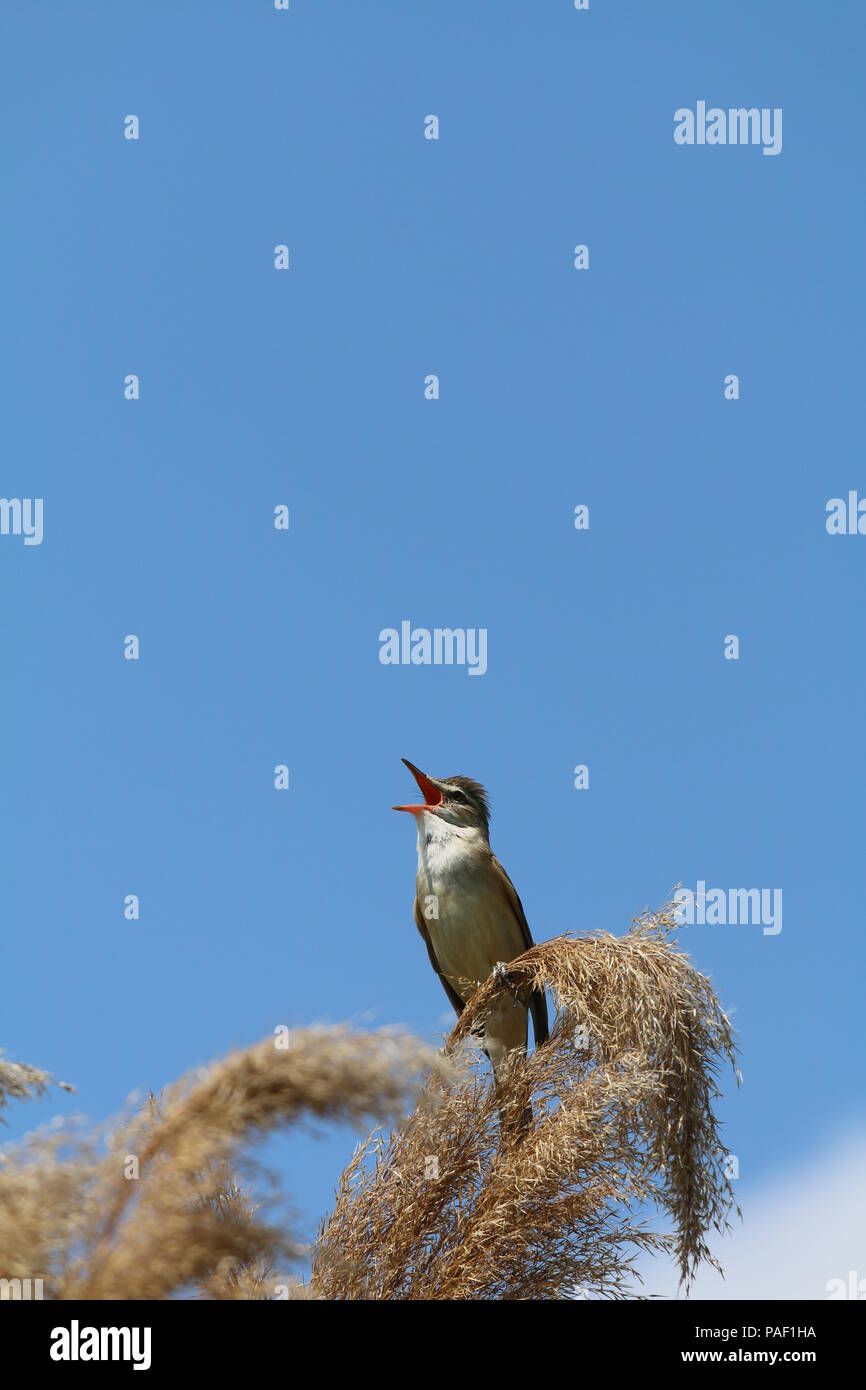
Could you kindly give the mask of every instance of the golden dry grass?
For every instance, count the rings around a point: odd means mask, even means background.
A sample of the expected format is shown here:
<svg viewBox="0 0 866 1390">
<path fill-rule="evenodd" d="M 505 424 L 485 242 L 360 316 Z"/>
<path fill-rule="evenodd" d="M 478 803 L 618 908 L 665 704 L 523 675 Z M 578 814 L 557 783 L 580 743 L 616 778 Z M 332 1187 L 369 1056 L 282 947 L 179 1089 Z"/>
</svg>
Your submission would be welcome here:
<svg viewBox="0 0 866 1390">
<path fill-rule="evenodd" d="M 286 1051 L 269 1039 L 180 1082 L 109 1131 L 47 1130 L 6 1152 L 0 1171 L 0 1278 L 43 1278 L 47 1298 L 161 1298 L 190 1294 L 212 1298 L 419 1299 L 514 1299 L 628 1295 L 633 1288 L 632 1261 L 641 1250 L 671 1251 L 687 1284 L 699 1262 L 710 1259 L 706 1232 L 724 1228 L 734 1204 L 715 1112 L 720 1066 L 734 1063 L 731 1029 L 710 984 L 674 946 L 672 907 L 637 918 L 626 936 L 562 937 L 535 947 L 509 966 L 508 987 L 520 992 L 537 982 L 551 993 L 556 1012 L 549 1042 L 527 1059 L 514 1058 L 505 1095 L 497 1096 L 473 1038 L 499 985 L 492 980 L 480 987 L 440 1053 L 401 1033 L 356 1033 L 344 1028 L 296 1030 Z M 237 1173 L 248 1170 L 253 1142 L 306 1117 L 382 1124 L 357 1151 L 338 1184 L 333 1212 L 320 1228 L 307 1281 L 286 1276 L 303 1251 L 260 1190 L 256 1205 Z M 0 1061 L 0 1103 L 42 1093 L 51 1079 L 38 1070 Z M 519 1116 L 531 1101 L 534 1122 L 524 1138 L 500 1134 L 499 1105 Z M 654 1233 L 645 1222 L 654 1211 L 670 1229 Z"/>
<path fill-rule="evenodd" d="M 255 1210 L 232 1175 L 249 1143 L 306 1116 L 348 1121 L 397 1118 L 414 1096 L 418 1074 L 430 1067 L 443 1070 L 443 1060 L 409 1036 L 390 1032 L 362 1035 L 340 1028 L 296 1030 L 286 1051 L 270 1040 L 235 1054 L 172 1087 L 130 1119 L 104 1132 L 41 1131 L 6 1153 L 0 1171 L 0 1278 L 43 1278 L 46 1297 L 103 1299 L 163 1298 L 197 1288 L 213 1297 L 268 1296 L 299 1248 L 290 1233 L 270 1223 L 263 1210 Z M 49 1078 L 28 1072 L 29 1091 L 42 1090 Z M 17 1074 L 2 1083 L 19 1095 L 25 1082 Z"/>
<path fill-rule="evenodd" d="M 33 1066 L 5 1061 L 0 1054 L 0 1112 L 10 1099 L 25 1100 L 44 1095 L 52 1080 L 48 1073 Z"/>
<path fill-rule="evenodd" d="M 557 1013 L 548 1044 L 513 1067 L 508 1103 L 517 1117 L 531 1100 L 534 1127 L 524 1140 L 500 1144 L 496 1096 L 478 1063 L 458 1071 L 449 1085 L 432 1078 L 415 1113 L 389 1137 L 374 1136 L 341 1178 L 333 1214 L 321 1229 L 310 1285 L 320 1297 L 553 1299 L 578 1291 L 601 1297 L 628 1293 L 633 1256 L 642 1249 L 671 1249 L 686 1285 L 700 1261 L 713 1262 L 704 1237 L 710 1228 L 723 1229 L 734 1203 L 714 1109 L 719 1065 L 735 1062 L 730 1026 L 708 981 L 671 944 L 673 909 L 640 916 L 626 936 L 562 937 L 535 947 L 508 968 L 515 990 L 537 983 L 551 992 Z M 463 1057 L 498 987 L 492 979 L 479 989 L 447 1041 L 447 1054 Z M 655 1207 L 671 1221 L 671 1233 L 651 1234 L 635 1218 L 636 1208 Z"/>
</svg>

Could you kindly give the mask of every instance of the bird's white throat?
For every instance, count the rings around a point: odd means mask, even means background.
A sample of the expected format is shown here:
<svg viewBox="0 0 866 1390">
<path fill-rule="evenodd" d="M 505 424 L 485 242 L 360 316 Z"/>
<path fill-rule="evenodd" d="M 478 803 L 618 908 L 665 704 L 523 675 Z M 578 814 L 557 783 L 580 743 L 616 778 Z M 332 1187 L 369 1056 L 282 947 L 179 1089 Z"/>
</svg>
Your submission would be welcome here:
<svg viewBox="0 0 866 1390">
<path fill-rule="evenodd" d="M 418 876 L 431 885 L 465 871 L 469 862 L 475 859 L 486 844 L 483 834 L 477 827 L 456 825 L 437 815 L 425 813 L 416 816 L 417 834 Z"/>
</svg>

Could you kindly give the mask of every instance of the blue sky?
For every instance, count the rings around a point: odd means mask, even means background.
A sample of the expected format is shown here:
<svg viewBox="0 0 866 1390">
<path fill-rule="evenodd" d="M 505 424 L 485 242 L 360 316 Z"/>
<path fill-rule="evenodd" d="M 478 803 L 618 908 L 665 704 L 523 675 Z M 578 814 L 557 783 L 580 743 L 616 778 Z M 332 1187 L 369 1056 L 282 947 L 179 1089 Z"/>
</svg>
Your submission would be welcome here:
<svg viewBox="0 0 866 1390">
<path fill-rule="evenodd" d="M 10 1138 L 58 1111 L 96 1116 L 282 1024 L 354 1019 L 438 1036 L 448 1007 L 413 925 L 414 826 L 388 809 L 413 790 L 401 755 L 435 774 L 470 773 L 490 789 L 493 844 L 519 889 L 536 938 L 601 927 L 617 932 L 679 883 L 783 889 L 784 927 L 692 927 L 682 941 L 735 1017 L 746 1084 L 721 1104 L 744 1198 L 861 1123 L 863 1110 L 864 538 L 826 535 L 826 501 L 866 485 L 862 456 L 863 253 L 862 5 L 794 3 L 532 4 L 508 0 L 351 3 L 108 3 L 36 6 L 17 0 L 2 12 L 6 315 L 2 495 L 44 498 L 44 543 L 0 536 L 3 603 L 2 1038 L 11 1056 L 50 1068 L 79 1090 L 10 1114 Z M 698 102 L 784 109 L 784 150 L 675 146 L 672 113 Z M 416 625 L 488 629 L 488 670 L 380 665 L 378 633 L 407 617 Z M 276 1147 L 307 1235 L 328 1204 L 352 1135 L 295 1136 Z M 125 634 L 140 635 L 141 661 L 123 660 Z M 141 921 L 123 919 L 125 894 L 140 894 Z M 574 244 L 590 246 L 590 271 L 572 269 Z M 291 790 L 273 790 L 276 763 L 290 766 Z M 274 271 L 273 247 L 290 246 L 291 270 Z M 278 502 L 292 510 L 287 534 L 271 525 Z M 573 790 L 575 764 L 590 766 L 590 790 Z M 140 375 L 141 400 L 124 400 L 126 374 Z M 739 374 L 740 400 L 723 399 L 725 374 Z M 740 661 L 722 657 L 727 633 L 740 636 Z M 122 138 L 128 113 L 140 116 L 140 141 Z M 590 530 L 574 531 L 576 504 L 590 506 Z M 440 376 L 440 400 L 424 400 L 426 374 Z M 423 139 L 427 114 L 440 117 L 440 140 Z"/>
</svg>

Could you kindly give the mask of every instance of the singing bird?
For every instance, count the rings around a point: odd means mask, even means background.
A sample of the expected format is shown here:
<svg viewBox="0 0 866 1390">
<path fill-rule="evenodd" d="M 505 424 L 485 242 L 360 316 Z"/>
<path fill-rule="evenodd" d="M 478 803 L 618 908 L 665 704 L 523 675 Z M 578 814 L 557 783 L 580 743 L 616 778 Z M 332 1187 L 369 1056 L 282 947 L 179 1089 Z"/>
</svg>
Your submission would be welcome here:
<svg viewBox="0 0 866 1390">
<path fill-rule="evenodd" d="M 441 779 L 428 776 L 404 758 L 424 797 L 424 804 L 393 807 L 415 817 L 417 829 L 417 866 L 414 917 L 432 964 L 458 1017 L 473 991 L 498 968 L 532 946 L 533 941 L 521 901 L 506 872 L 493 853 L 489 841 L 489 802 L 484 788 L 473 779 L 459 775 Z M 485 1026 L 483 1045 L 498 1082 L 506 1055 L 518 1048 L 525 1056 L 528 1038 L 528 1009 L 504 989 L 496 1000 Z M 547 1004 L 543 991 L 533 990 L 529 998 L 536 1047 L 548 1038 Z"/>
</svg>

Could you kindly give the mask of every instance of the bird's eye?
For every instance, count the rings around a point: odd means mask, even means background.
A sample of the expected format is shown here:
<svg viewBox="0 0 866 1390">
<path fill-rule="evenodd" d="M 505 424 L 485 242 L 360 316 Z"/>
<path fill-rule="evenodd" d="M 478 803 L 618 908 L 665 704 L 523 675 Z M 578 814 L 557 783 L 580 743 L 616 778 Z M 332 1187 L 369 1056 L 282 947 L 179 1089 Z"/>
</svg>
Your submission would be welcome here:
<svg viewBox="0 0 866 1390">
<path fill-rule="evenodd" d="M 451 793 L 451 799 L 462 803 L 466 803 L 467 799 L 464 793 L 458 790 L 453 790 Z"/>
</svg>

